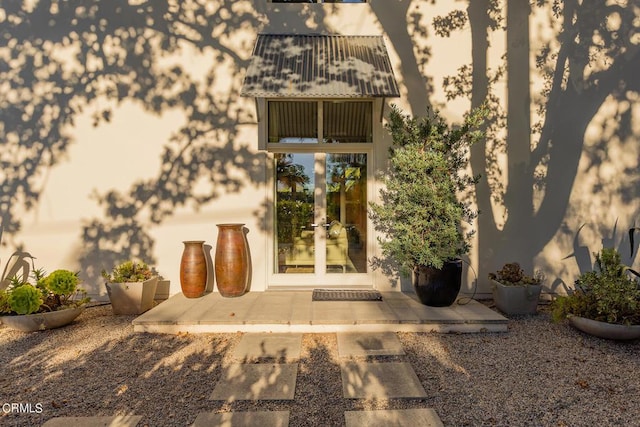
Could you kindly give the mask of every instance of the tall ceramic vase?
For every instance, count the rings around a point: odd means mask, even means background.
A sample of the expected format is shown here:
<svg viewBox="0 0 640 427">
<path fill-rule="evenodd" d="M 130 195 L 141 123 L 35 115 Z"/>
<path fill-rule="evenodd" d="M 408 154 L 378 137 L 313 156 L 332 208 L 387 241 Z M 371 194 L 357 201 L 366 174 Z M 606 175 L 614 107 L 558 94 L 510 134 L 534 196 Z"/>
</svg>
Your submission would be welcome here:
<svg viewBox="0 0 640 427">
<path fill-rule="evenodd" d="M 223 297 L 236 297 L 244 294 L 248 285 L 249 265 L 248 247 L 243 228 L 244 224 L 217 224 L 218 230 L 218 234 L 215 255 L 215 278 L 218 289 L 220 293 Z"/>
<path fill-rule="evenodd" d="M 180 269 L 180 280 L 182 292 L 186 298 L 198 298 L 204 295 L 207 281 L 207 270 L 206 259 L 204 249 L 204 241 L 184 241 L 184 248 L 181 260 Z"/>
</svg>

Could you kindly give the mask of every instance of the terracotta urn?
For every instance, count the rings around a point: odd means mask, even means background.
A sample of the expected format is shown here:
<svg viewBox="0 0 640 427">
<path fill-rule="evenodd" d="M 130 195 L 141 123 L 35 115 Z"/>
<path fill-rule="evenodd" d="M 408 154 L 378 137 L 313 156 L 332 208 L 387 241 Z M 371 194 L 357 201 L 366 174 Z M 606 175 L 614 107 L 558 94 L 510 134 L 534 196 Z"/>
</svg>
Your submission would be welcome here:
<svg viewBox="0 0 640 427">
<path fill-rule="evenodd" d="M 184 248 L 181 260 L 180 269 L 180 277 L 181 289 L 184 296 L 188 298 L 198 298 L 204 295 L 206 289 L 207 277 L 207 269 L 206 258 L 204 250 L 204 241 L 183 241 Z"/>
<path fill-rule="evenodd" d="M 218 224 L 218 234 L 215 255 L 215 278 L 218 290 L 223 297 L 235 297 L 243 295 L 246 291 L 248 283 L 249 273 L 249 263 L 248 246 L 244 230 L 244 224 Z"/>
</svg>

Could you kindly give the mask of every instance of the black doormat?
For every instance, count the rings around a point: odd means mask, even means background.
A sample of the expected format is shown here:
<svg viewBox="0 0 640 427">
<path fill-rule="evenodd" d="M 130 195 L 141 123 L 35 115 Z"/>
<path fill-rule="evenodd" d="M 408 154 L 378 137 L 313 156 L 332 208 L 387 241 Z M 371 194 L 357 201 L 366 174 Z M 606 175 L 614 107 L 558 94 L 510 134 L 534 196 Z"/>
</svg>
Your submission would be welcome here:
<svg viewBox="0 0 640 427">
<path fill-rule="evenodd" d="M 313 289 L 312 301 L 382 301 L 382 296 L 378 291 L 372 290 L 342 290 L 320 289 Z"/>
</svg>

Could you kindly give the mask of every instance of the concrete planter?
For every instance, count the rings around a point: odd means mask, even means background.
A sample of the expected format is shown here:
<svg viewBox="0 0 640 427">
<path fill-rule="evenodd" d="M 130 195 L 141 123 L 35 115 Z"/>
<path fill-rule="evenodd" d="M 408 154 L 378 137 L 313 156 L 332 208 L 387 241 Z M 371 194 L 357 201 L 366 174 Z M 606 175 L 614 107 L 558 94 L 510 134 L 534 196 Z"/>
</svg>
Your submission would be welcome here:
<svg viewBox="0 0 640 427">
<path fill-rule="evenodd" d="M 143 282 L 106 283 L 107 290 L 114 314 L 119 315 L 141 314 L 147 311 L 153 307 L 158 281 L 158 277 L 155 277 Z"/>
<path fill-rule="evenodd" d="M 601 338 L 615 340 L 631 340 L 640 338 L 640 325 L 629 325 L 613 324 L 594 320 L 577 316 L 571 316 L 569 319 L 570 324 L 577 329 L 588 334 Z"/>
<path fill-rule="evenodd" d="M 27 315 L 13 315 L 1 317 L 2 323 L 12 329 L 24 332 L 32 332 L 58 328 L 69 324 L 82 313 L 85 307 L 74 307 L 56 311 L 40 313 L 36 313 Z"/>
<path fill-rule="evenodd" d="M 492 287 L 494 302 L 499 310 L 508 315 L 518 315 L 535 314 L 537 311 L 537 307 L 542 286 L 538 285 L 514 286 L 508 286 L 504 285 L 492 279 Z"/>
</svg>

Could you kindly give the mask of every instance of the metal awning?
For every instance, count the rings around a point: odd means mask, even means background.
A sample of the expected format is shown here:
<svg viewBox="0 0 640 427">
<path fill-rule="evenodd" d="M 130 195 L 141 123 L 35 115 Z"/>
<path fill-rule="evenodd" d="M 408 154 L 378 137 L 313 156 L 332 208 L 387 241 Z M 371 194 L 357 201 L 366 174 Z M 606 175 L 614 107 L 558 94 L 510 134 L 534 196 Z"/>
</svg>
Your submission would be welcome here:
<svg viewBox="0 0 640 427">
<path fill-rule="evenodd" d="M 382 36 L 305 35 L 286 35 L 260 34 L 257 39 L 241 92 L 241 96 L 251 97 L 336 98 L 390 97 L 399 97 L 399 90 Z"/>
</svg>

